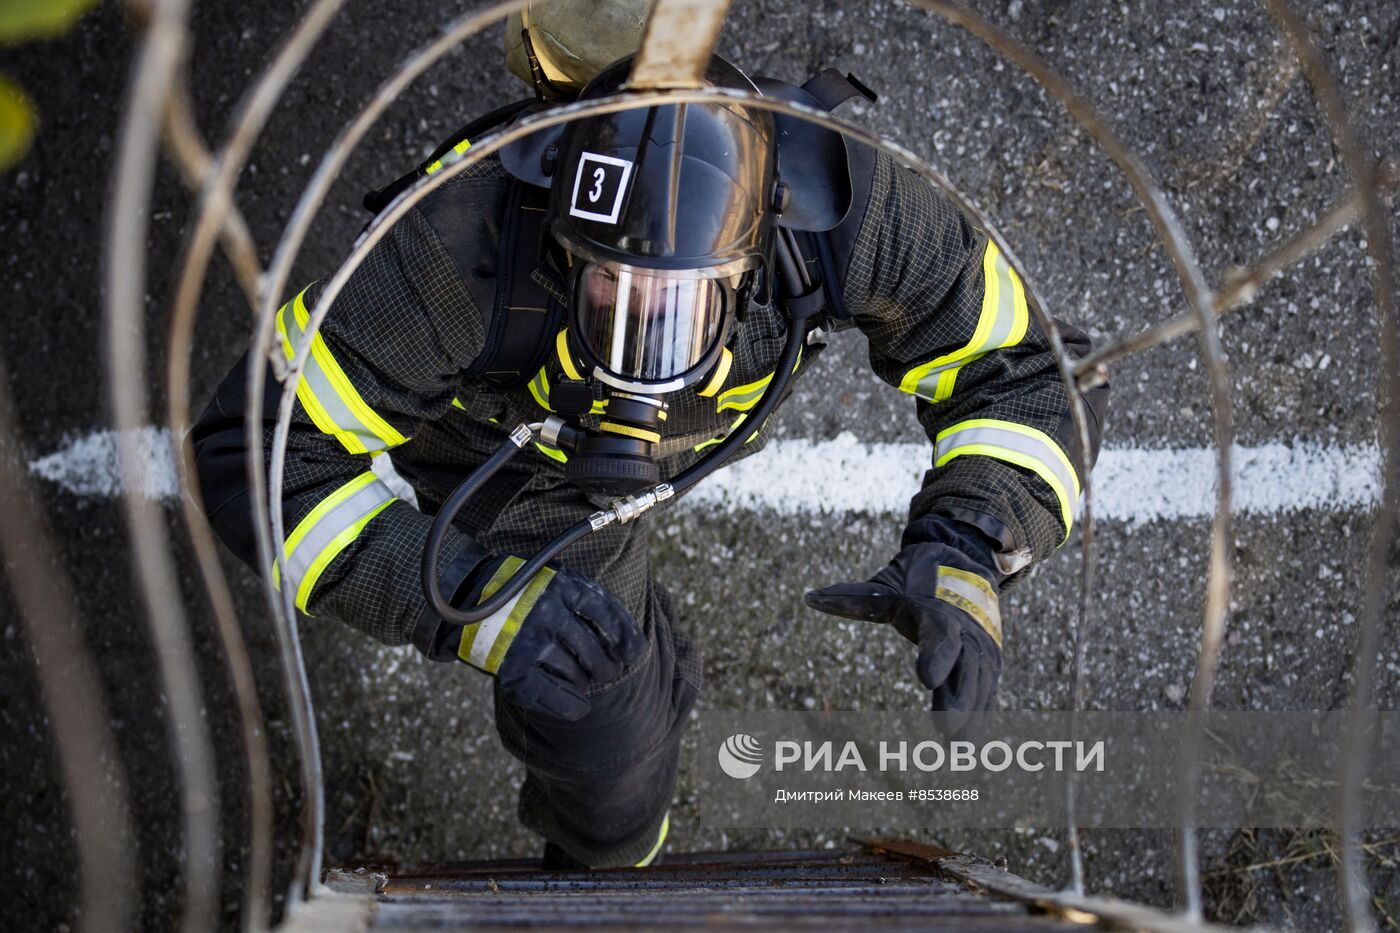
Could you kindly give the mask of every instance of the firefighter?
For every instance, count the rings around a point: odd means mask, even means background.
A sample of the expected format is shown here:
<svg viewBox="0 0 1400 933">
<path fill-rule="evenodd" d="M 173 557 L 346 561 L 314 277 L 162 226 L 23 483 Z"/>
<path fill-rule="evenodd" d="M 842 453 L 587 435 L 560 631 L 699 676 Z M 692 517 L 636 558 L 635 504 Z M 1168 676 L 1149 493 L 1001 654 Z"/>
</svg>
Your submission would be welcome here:
<svg viewBox="0 0 1400 933">
<path fill-rule="evenodd" d="M 412 643 L 433 661 L 474 666 L 494 678 L 495 723 L 506 750 L 526 765 L 519 817 L 544 838 L 547 866 L 648 865 L 665 841 L 683 724 L 702 686 L 701 659 L 652 569 L 639 525 L 616 523 L 582 539 L 483 622 L 454 623 L 430 609 L 418 569 L 433 516 L 455 486 L 490 457 L 514 425 L 556 419 L 584 438 L 570 448 L 539 434 L 474 496 L 445 537 L 433 581 L 453 607 L 472 607 L 495 594 L 547 542 L 615 497 L 673 477 L 734 431 L 748 435 L 739 457 L 762 449 L 767 425 L 750 422 L 792 328 L 804 340 L 792 379 L 821 378 L 822 333 L 851 326 L 865 335 L 874 372 L 916 400 L 917 417 L 932 446 L 932 466 L 913 498 L 900 552 L 868 582 L 834 584 L 807 594 L 808 605 L 828 614 L 889 624 L 917 646 L 915 670 L 951 730 L 993 704 L 1002 661 L 998 592 L 1068 538 L 1082 475 L 1064 385 L 1019 279 L 992 241 L 914 172 L 806 123 L 728 102 L 642 108 L 579 120 L 527 139 L 453 177 L 400 220 L 351 278 L 321 327 L 296 390 L 281 498 L 289 530 L 276 578 L 306 615 L 339 620 L 386 644 Z M 244 456 L 245 356 L 220 386 L 193 432 L 200 478 L 212 525 L 240 559 L 256 561 Z M 829 71 L 802 88 L 753 80 L 716 56 L 706 77 L 711 84 L 831 106 L 855 87 Z M 280 345 L 290 360 L 324 287 L 314 282 L 290 299 L 276 316 Z M 619 90 L 628 72 L 626 60 L 599 73 L 581 93 L 584 100 Z M 384 456 L 415 490 L 417 507 L 396 497 L 373 464 Z M 421 169 L 430 176 L 470 146 L 460 139 Z M 1088 353 L 1088 338 L 1067 325 L 1060 332 L 1073 354 Z M 1104 396 L 1089 394 L 1095 449 Z"/>
</svg>

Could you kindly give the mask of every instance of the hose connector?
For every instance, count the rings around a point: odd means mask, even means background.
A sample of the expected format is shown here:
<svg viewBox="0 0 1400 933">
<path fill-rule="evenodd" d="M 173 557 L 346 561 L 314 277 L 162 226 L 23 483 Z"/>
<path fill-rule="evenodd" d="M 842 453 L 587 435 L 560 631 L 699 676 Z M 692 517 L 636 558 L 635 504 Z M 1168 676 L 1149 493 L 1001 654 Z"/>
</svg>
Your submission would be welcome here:
<svg viewBox="0 0 1400 933">
<path fill-rule="evenodd" d="M 596 512 L 588 518 L 594 532 L 613 523 L 624 524 L 633 521 L 658 504 L 674 497 L 674 487 L 669 483 L 662 483 L 644 492 L 629 495 L 615 500 L 609 504 L 608 508 Z"/>
<path fill-rule="evenodd" d="M 518 448 L 524 448 L 532 439 L 535 433 L 536 427 L 522 423 L 518 425 L 510 432 L 509 439 Z"/>
</svg>

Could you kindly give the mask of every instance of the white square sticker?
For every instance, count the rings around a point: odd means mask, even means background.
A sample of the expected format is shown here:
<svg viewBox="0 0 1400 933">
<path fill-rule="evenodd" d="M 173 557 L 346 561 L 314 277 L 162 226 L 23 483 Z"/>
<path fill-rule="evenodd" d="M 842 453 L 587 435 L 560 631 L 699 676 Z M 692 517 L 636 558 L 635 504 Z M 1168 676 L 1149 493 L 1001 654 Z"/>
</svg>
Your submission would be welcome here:
<svg viewBox="0 0 1400 933">
<path fill-rule="evenodd" d="M 583 152 L 579 160 L 569 214 L 585 219 L 611 224 L 617 223 L 633 167 L 632 162 L 623 159 L 587 152 Z"/>
</svg>

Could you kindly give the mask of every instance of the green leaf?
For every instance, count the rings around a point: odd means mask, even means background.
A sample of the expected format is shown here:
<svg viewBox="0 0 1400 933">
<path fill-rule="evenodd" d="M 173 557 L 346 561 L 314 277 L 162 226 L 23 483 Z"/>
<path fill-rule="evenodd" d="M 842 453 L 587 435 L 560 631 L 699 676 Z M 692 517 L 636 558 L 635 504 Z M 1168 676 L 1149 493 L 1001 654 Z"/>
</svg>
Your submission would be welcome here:
<svg viewBox="0 0 1400 933">
<path fill-rule="evenodd" d="M 0 0 L 0 43 L 11 43 L 31 39 L 45 39 L 58 37 L 68 32 L 80 17 L 97 4 L 98 0 Z"/>
<path fill-rule="evenodd" d="M 28 98 L 14 82 L 0 75 L 0 172 L 6 171 L 22 158 L 28 150 L 36 128 L 36 117 L 34 109 Z"/>
</svg>

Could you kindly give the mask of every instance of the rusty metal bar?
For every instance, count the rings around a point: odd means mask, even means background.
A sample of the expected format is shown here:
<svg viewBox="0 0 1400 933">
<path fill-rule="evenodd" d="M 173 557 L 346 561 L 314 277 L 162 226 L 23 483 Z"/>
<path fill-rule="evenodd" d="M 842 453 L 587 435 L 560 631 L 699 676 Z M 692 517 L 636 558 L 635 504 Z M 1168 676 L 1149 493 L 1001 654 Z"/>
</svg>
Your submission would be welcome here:
<svg viewBox="0 0 1400 933">
<path fill-rule="evenodd" d="M 199 132 L 192 110 L 187 77 L 183 77 L 172 86 L 167 103 L 164 126 L 165 152 L 178 170 L 187 189 L 196 194 L 202 190 L 214 169 L 214 159 Z M 225 218 L 219 235 L 223 250 L 233 269 L 236 278 L 251 305 L 256 302 L 262 271 L 255 244 L 243 215 L 235 208 L 231 208 Z"/>
<path fill-rule="evenodd" d="M 1368 736 L 1374 725 L 1375 685 L 1381 627 L 1392 576 L 1388 571 L 1389 552 L 1395 535 L 1397 511 L 1400 507 L 1400 332 L 1396 319 L 1390 219 L 1380 209 L 1379 188 L 1375 171 L 1354 125 L 1336 79 L 1301 18 L 1286 0 L 1266 0 L 1267 8 L 1290 43 L 1332 129 L 1334 140 L 1344 157 L 1361 206 L 1368 248 L 1373 261 L 1373 289 L 1377 309 L 1379 354 L 1378 421 L 1382 455 L 1381 490 L 1370 538 L 1365 598 L 1354 665 L 1354 678 L 1341 767 L 1340 797 L 1342 857 L 1340 870 L 1343 906 L 1348 924 L 1353 931 L 1369 931 L 1375 928 L 1370 905 L 1370 890 L 1360 849 L 1360 836 L 1364 822 L 1362 788 L 1369 765 Z"/>
<path fill-rule="evenodd" d="M 270 771 L 252 666 L 205 514 L 186 437 L 191 423 L 190 360 L 199 300 L 215 244 L 216 234 L 236 213 L 232 195 L 258 136 L 289 83 L 342 6 L 345 0 L 317 0 L 234 110 L 227 139 L 205 174 L 194 224 L 188 236 L 172 303 L 166 374 L 167 419 L 182 487 L 182 512 L 226 656 L 238 708 L 249 777 L 249 850 L 245 878 L 244 929 L 257 930 L 267 926 L 267 895 L 271 879 L 273 813 Z M 304 791 L 303 826 L 312 826 L 309 801 L 315 798 L 320 780 L 318 755 L 305 727 L 313 712 L 305 705 L 304 672 L 297 669 L 299 654 L 275 606 L 271 617 L 278 640 L 284 684 L 292 713 L 293 733 Z M 298 852 L 298 878 L 307 878 L 318 858 L 308 830 L 304 829 Z M 261 293 L 249 295 L 250 306 L 255 310 Z"/>
<path fill-rule="evenodd" d="M 21 450 L 17 420 L 9 390 L 9 376 L 0 359 L 0 516 L 0 553 L 21 624 L 33 652 L 35 671 L 63 779 L 77 855 L 80 929 L 86 933 L 127 928 L 134 915 L 136 880 L 130 856 L 134 838 L 117 748 L 101 686 L 100 674 L 77 618 L 74 594 L 51 534 L 35 504 Z"/>
<path fill-rule="evenodd" d="M 286 633 L 285 667 L 293 673 L 295 693 L 292 704 L 305 754 L 308 782 L 304 831 L 308 834 L 299 875 L 304 890 L 310 892 L 319 882 L 324 826 L 324 791 L 320 779 L 319 746 L 309 685 L 302 656 L 293 592 L 279 593 L 272 582 L 271 569 L 275 563 L 281 571 L 285 555 L 280 543 L 285 540 L 280 494 L 282 458 L 271 458 L 272 486 L 280 491 L 276 499 L 269 499 L 268 471 L 264 462 L 262 411 L 268 362 L 274 357 L 273 342 L 278 296 L 284 291 L 291 267 L 314 217 L 342 166 L 378 118 L 409 84 L 462 41 L 523 7 L 527 0 L 503 0 L 480 11 L 463 14 L 451 22 L 439 36 L 410 55 L 379 89 L 354 120 L 341 131 L 321 160 L 287 224 L 266 275 L 249 356 L 247 390 L 246 445 L 253 520 L 260 567 L 269 569 L 264 573 L 265 593 L 275 617 L 281 620 L 278 631 Z M 279 408 L 279 423 L 288 423 L 300 369 L 280 374 L 284 379 L 284 410 Z M 303 367 L 314 330 L 309 332 L 299 359 Z"/>
<path fill-rule="evenodd" d="M 716 46 L 731 0 L 653 0 L 644 29 L 640 47 L 634 60 L 627 87 L 638 89 L 652 89 L 698 87 L 703 85 L 703 76 Z"/>
<path fill-rule="evenodd" d="M 216 924 L 220 859 L 217 795 L 211 737 L 201 711 L 202 701 L 197 669 L 165 526 L 159 506 L 144 494 L 140 480 L 145 467 L 137 438 L 148 417 L 149 401 L 146 388 L 145 313 L 147 218 L 158 158 L 160 132 L 170 87 L 177 80 L 187 48 L 188 0 L 151 0 L 139 42 L 113 170 L 105 237 L 105 330 L 107 353 L 107 382 L 117 440 L 125 510 L 134 567 L 157 660 L 157 669 L 179 783 L 185 870 L 181 930 L 202 933 Z"/>
<path fill-rule="evenodd" d="M 1079 894 L 1052 891 L 998 868 L 986 860 L 940 848 L 902 840 L 873 840 L 861 843 L 868 848 L 927 866 L 939 874 L 962 883 L 1049 913 L 1069 923 L 1111 930 L 1147 931 L 1151 933 L 1200 933 L 1207 930 L 1222 933 L 1230 928 L 1203 923 L 1197 918 L 1171 916 L 1151 908 L 1107 898 L 1087 897 Z"/>
<path fill-rule="evenodd" d="M 1362 214 L 1363 199 L 1359 191 L 1354 190 L 1308 227 L 1287 240 L 1252 266 L 1231 271 L 1214 297 L 1214 311 L 1218 317 L 1250 304 L 1261 287 L 1274 277 L 1319 249 Z M 1191 311 L 1185 311 L 1139 333 L 1093 353 L 1079 362 L 1074 371 L 1082 390 L 1106 381 L 1109 365 L 1133 353 L 1140 352 L 1196 331 L 1200 321 Z M 1398 167 L 1392 159 L 1376 166 L 1376 190 L 1379 195 L 1388 195 L 1396 191 Z"/>
<path fill-rule="evenodd" d="M 1201 350 L 1211 386 L 1217 453 L 1217 513 L 1212 526 L 1211 552 L 1202 635 L 1178 779 L 1178 803 L 1182 833 L 1180 860 L 1187 913 L 1200 917 L 1199 872 L 1194 833 L 1194 788 L 1198 780 L 1201 737 L 1219 656 L 1228 609 L 1231 568 L 1230 462 L 1233 426 L 1229 381 L 1210 291 L 1185 231 L 1160 185 L 1133 151 L 1122 141 L 1098 110 L 1040 57 L 970 9 L 944 0 L 910 0 L 914 5 L 931 10 L 976 35 L 1006 59 L 1017 64 L 1063 104 L 1070 115 L 1089 132 L 1120 169 L 1142 203 L 1174 265 L 1200 327 Z M 1069 792 L 1072 886 L 1082 890 L 1082 878 L 1071 788 Z M 1072 693 L 1076 712 L 1082 699 L 1082 644 L 1076 648 Z M 1091 580 L 1081 584 L 1081 622 L 1075 641 L 1084 638 Z M 1091 552 L 1086 548 L 1085 575 L 1092 572 Z M 1074 379 L 1068 379 L 1070 399 L 1077 398 Z"/>
</svg>

